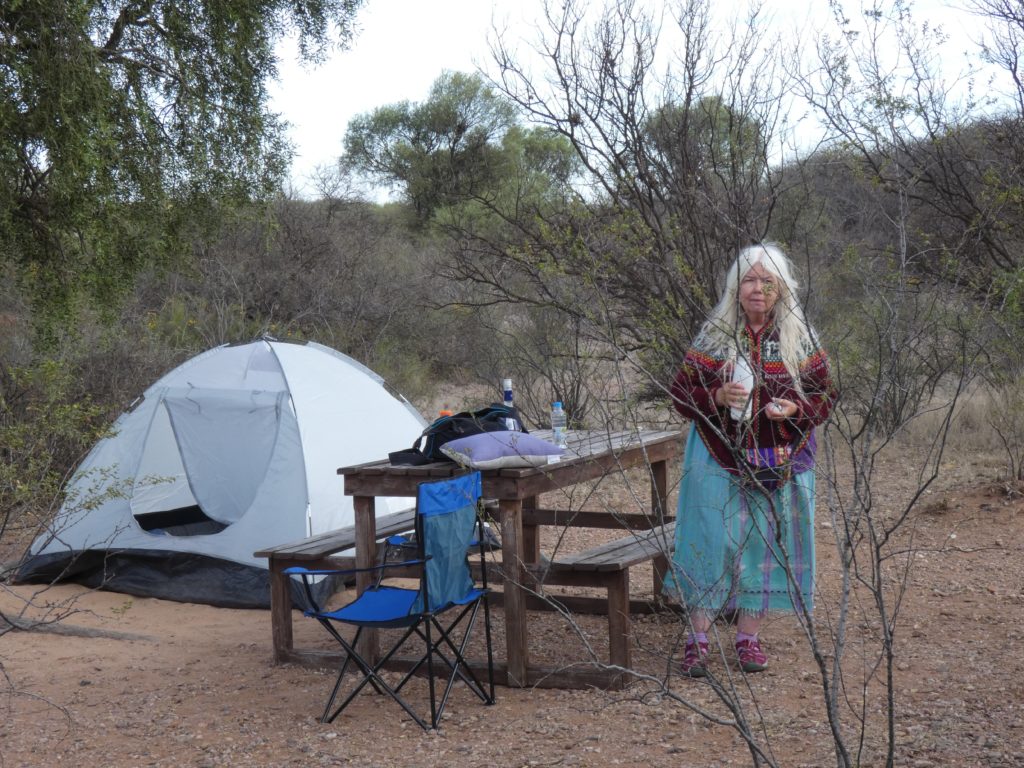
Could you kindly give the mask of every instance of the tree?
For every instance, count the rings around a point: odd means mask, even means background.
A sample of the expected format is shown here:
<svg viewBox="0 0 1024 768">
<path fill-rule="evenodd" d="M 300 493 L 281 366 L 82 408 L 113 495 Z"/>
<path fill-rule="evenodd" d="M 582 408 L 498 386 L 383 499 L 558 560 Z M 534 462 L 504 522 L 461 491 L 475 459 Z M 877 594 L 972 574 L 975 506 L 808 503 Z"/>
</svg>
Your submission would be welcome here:
<svg viewBox="0 0 1024 768">
<path fill-rule="evenodd" d="M 1024 94 L 1019 73 L 1024 20 L 1018 3 L 1001 0 L 976 0 L 969 8 L 988 21 L 989 37 L 980 47 L 984 60 L 1003 69 L 1002 77 L 992 75 L 987 93 L 978 96 L 971 87 L 952 88 L 941 71 L 942 31 L 914 21 L 906 4 L 898 1 L 865 14 L 861 30 L 851 20 L 839 19 L 841 33 L 817 46 L 814 62 L 800 79 L 800 90 L 835 137 L 832 150 L 812 158 L 801 169 L 818 189 L 804 201 L 794 220 L 823 211 L 842 223 L 842 239 L 849 248 L 856 242 L 865 254 L 859 269 L 895 264 L 921 290 L 946 293 L 943 300 L 970 319 L 977 343 L 983 344 L 987 363 L 982 373 L 990 395 L 1007 405 L 990 425 L 1006 447 L 1011 477 L 1019 474 L 1020 430 L 1013 428 L 1024 417 L 1016 390 L 1024 362 L 1018 339 L 1024 324 L 1018 297 L 1024 266 L 1020 251 L 1024 233 Z M 914 374 L 932 382 L 928 388 L 907 381 L 907 392 L 920 391 L 928 398 L 942 382 L 943 366 L 934 362 L 914 368 Z M 901 241 L 895 244 L 884 235 L 894 222 L 901 222 Z M 935 336 L 934 359 L 944 354 L 949 340 Z M 890 40 L 897 39 L 899 56 L 894 58 Z"/>
<path fill-rule="evenodd" d="M 672 187 L 698 185 L 706 188 L 715 184 L 727 189 L 738 179 L 745 178 L 753 182 L 762 180 L 767 170 L 763 129 L 756 117 L 744 114 L 725 102 L 720 95 L 702 96 L 695 104 L 684 106 L 669 102 L 656 109 L 648 120 L 646 128 L 647 139 L 645 150 L 650 162 L 667 194 L 672 194 Z"/>
<path fill-rule="evenodd" d="M 570 411 L 580 415 L 586 407 L 572 395 L 579 389 L 560 375 L 559 366 L 576 358 L 574 325 L 550 309 L 535 310 L 519 299 L 518 288 L 533 291 L 510 266 L 509 249 L 530 248 L 522 222 L 544 219 L 576 196 L 572 188 L 580 167 L 570 141 L 547 126 L 521 126 L 519 108 L 499 93 L 487 86 L 481 76 L 445 72 L 434 84 L 427 99 L 421 103 L 401 102 L 358 117 L 348 126 L 342 168 L 351 176 L 363 176 L 397 189 L 416 214 L 418 236 L 457 252 L 466 247 L 480 258 L 465 270 L 451 266 L 447 257 L 437 265 L 432 304 L 453 317 L 471 318 L 475 328 L 485 330 L 487 342 L 470 346 L 465 340 L 478 334 L 463 335 L 464 356 L 475 377 L 492 385 L 510 373 L 517 379 L 517 405 L 534 424 L 546 423 L 553 393 L 562 397 Z M 504 285 L 504 292 L 481 290 L 489 279 Z"/>
<path fill-rule="evenodd" d="M 588 16 L 587 4 L 574 1 L 547 6 L 546 31 L 538 46 L 547 72 L 528 71 L 500 38 L 493 49 L 498 73 L 492 87 L 519 108 L 521 114 L 565 142 L 574 154 L 575 174 L 558 199 L 491 198 L 478 201 L 505 229 L 479 228 L 473 220 L 458 223 L 452 277 L 473 284 L 466 301 L 478 307 L 507 303 L 557 310 L 574 336 L 567 347 L 606 359 L 635 354 L 648 371 L 649 395 L 661 396 L 659 385 L 685 353 L 686 344 L 716 295 L 723 267 L 739 247 L 766 235 L 777 193 L 766 158 L 784 108 L 783 85 L 776 76 L 771 42 L 757 33 L 754 21 L 719 50 L 712 46 L 710 3 L 704 0 L 681 3 L 675 28 L 662 31 L 634 0 L 607 6 L 597 17 Z M 675 35 L 669 68 L 657 72 L 661 35 Z"/>
<path fill-rule="evenodd" d="M 275 44 L 288 32 L 297 31 L 303 57 L 317 61 L 331 45 L 348 42 L 359 0 L 228 0 L 212 4 L 195 0 L 123 0 L 113 3 L 84 0 L 15 0 L 0 7 L 0 259 L 18 265 L 21 280 L 32 295 L 39 322 L 51 330 L 67 322 L 82 297 L 104 307 L 121 295 L 141 265 L 164 262 L 182 251 L 197 226 L 225 214 L 238 201 L 261 197 L 274 189 L 287 166 L 289 152 L 281 120 L 268 109 L 266 84 L 276 73 Z"/>
<path fill-rule="evenodd" d="M 426 100 L 420 103 L 403 102 L 385 106 L 352 119 L 346 134 L 343 164 L 351 171 L 398 189 L 422 222 L 427 222 L 442 208 L 498 194 L 510 178 L 521 177 L 518 170 L 528 166 L 549 180 L 563 178 L 572 171 L 568 153 L 546 129 L 525 129 L 518 125 L 517 111 L 511 103 L 486 86 L 481 76 L 447 71 L 436 80 Z"/>
</svg>

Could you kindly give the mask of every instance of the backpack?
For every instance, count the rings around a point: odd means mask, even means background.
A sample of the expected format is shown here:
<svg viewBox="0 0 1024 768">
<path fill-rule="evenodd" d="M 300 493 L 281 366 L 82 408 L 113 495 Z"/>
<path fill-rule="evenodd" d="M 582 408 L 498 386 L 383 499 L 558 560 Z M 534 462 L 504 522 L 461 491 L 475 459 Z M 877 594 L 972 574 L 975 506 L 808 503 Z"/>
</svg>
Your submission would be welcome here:
<svg viewBox="0 0 1024 768">
<path fill-rule="evenodd" d="M 459 438 L 486 432 L 508 430 L 507 419 L 514 419 L 517 431 L 527 432 L 516 410 L 499 403 L 494 403 L 486 407 L 473 411 L 466 411 L 438 418 L 425 429 L 413 444 L 412 448 L 389 453 L 389 458 L 392 465 L 417 465 L 435 462 L 450 462 L 453 461 L 440 450 L 445 443 Z"/>
</svg>

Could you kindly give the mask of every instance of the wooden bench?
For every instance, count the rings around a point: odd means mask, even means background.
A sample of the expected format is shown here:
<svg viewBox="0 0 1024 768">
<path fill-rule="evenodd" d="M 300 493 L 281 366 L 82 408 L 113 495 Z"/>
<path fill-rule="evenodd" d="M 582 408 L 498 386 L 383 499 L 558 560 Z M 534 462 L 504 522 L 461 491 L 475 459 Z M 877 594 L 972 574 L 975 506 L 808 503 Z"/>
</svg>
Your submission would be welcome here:
<svg viewBox="0 0 1024 768">
<path fill-rule="evenodd" d="M 660 605 L 661 588 L 674 542 L 674 520 L 652 528 L 652 518 L 642 514 L 616 515 L 601 512 L 530 509 L 523 512 L 526 527 L 541 525 L 566 525 L 571 517 L 573 526 L 612 529 L 630 529 L 628 535 L 581 552 L 557 553 L 554 559 L 527 564 L 527 572 L 534 580 L 533 588 L 552 586 L 590 587 L 606 590 L 606 597 L 556 596 L 534 597 L 528 601 L 530 608 L 548 610 L 559 604 L 572 612 L 608 614 L 609 664 L 624 669 L 631 668 L 631 613 L 650 612 Z M 282 573 L 287 567 L 300 566 L 311 568 L 355 568 L 355 559 L 336 554 L 355 547 L 355 527 L 351 526 L 256 552 L 255 556 L 268 558 L 271 584 L 271 612 L 275 662 L 295 662 L 317 666 L 323 661 L 318 654 L 296 653 L 293 644 L 291 579 Z M 629 600 L 629 568 L 653 561 L 653 601 Z M 379 543 L 391 535 L 412 530 L 416 510 L 408 509 L 377 518 L 376 538 Z M 488 565 L 488 579 L 495 585 L 503 581 L 501 563 Z M 627 675 L 612 678 L 614 688 L 627 682 Z M 498 604 L 503 600 L 500 592 L 494 595 Z"/>
<path fill-rule="evenodd" d="M 293 641 L 291 579 L 283 573 L 287 567 L 300 566 L 313 569 L 322 568 L 355 568 L 354 557 L 338 557 L 337 553 L 354 548 L 356 540 L 355 526 L 350 526 L 255 552 L 254 557 L 265 557 L 269 559 L 271 610 L 274 656 L 275 662 L 304 661 L 302 657 L 295 655 Z M 411 508 L 377 518 L 377 542 L 382 541 L 389 536 L 412 530 L 415 523 L 415 509 Z"/>
<path fill-rule="evenodd" d="M 552 598 L 572 610 L 583 612 L 603 603 L 608 616 L 609 634 L 609 664 L 626 669 L 631 669 L 631 612 L 650 611 L 660 603 L 662 586 L 674 544 L 675 521 L 643 530 L 637 530 L 624 537 L 581 552 L 558 554 L 552 560 L 528 566 L 528 572 L 543 586 L 575 586 L 604 588 L 608 597 L 602 602 L 600 598 L 558 597 Z M 653 561 L 653 601 L 645 605 L 629 599 L 629 568 L 647 562 Z"/>
</svg>

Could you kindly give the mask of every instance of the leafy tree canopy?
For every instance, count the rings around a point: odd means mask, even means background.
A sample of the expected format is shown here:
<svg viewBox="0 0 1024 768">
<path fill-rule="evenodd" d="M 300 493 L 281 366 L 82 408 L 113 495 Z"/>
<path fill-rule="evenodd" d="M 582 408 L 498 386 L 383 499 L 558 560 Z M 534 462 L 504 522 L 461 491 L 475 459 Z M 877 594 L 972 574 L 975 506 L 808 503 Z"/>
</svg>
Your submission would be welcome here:
<svg viewBox="0 0 1024 768">
<path fill-rule="evenodd" d="M 760 178 L 767 170 L 764 128 L 755 115 L 745 114 L 729 104 L 719 95 L 701 97 L 695 104 L 687 105 L 668 103 L 655 110 L 647 121 L 645 133 L 646 149 L 663 176 L 668 180 L 682 177 L 674 183 L 681 184 L 688 182 L 687 176 L 698 174 L 704 184 L 716 181 L 729 183 L 743 177 Z"/>
<path fill-rule="evenodd" d="M 86 299 L 102 306 L 119 297 L 140 267 L 173 256 L 186 242 L 194 226 L 242 201 L 265 195 L 276 186 L 290 158 L 281 120 L 268 110 L 267 81 L 276 75 L 275 42 L 296 31 L 304 58 L 316 61 L 333 45 L 349 41 L 358 0 L 9 0 L 0 5 L 0 259 L 18 264 L 20 276 L 34 299 L 38 322 L 52 331 L 69 320 L 76 301 Z"/>
<path fill-rule="evenodd" d="M 519 125 L 517 107 L 490 89 L 478 75 L 446 72 L 435 81 L 426 100 L 420 103 L 402 102 L 385 106 L 352 119 L 345 137 L 345 165 L 351 171 L 400 190 L 422 221 L 428 221 L 438 210 L 470 200 L 490 200 L 511 186 L 528 185 L 533 193 L 544 194 L 570 178 L 574 168 L 572 148 L 546 128 L 527 129 Z"/>
</svg>

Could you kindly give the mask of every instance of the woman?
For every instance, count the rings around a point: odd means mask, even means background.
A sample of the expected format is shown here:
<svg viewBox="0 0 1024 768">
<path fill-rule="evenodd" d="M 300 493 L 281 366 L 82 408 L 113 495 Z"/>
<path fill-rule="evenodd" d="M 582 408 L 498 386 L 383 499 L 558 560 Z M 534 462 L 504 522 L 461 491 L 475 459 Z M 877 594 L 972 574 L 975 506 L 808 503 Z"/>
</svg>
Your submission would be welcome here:
<svg viewBox="0 0 1024 768">
<path fill-rule="evenodd" d="M 682 666 L 683 674 L 697 678 L 706 675 L 709 647 L 707 634 L 716 615 L 725 610 L 739 616 L 735 647 L 739 665 L 746 672 L 763 671 L 768 665 L 758 637 L 759 626 L 767 614 L 811 611 L 814 585 L 814 427 L 826 421 L 835 398 L 825 351 L 819 347 L 798 303 L 792 265 L 780 248 L 769 243 L 743 248 L 727 274 L 724 294 L 693 343 L 671 389 L 675 408 L 693 422 L 686 446 L 680 490 L 673 568 L 666 579 L 666 588 L 687 607 L 691 625 Z"/>
</svg>

